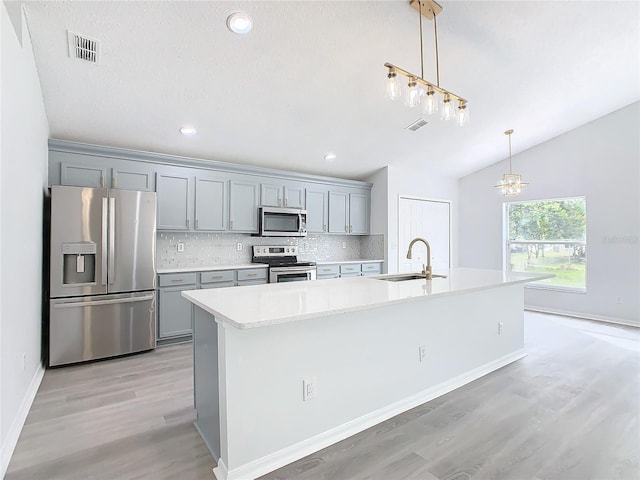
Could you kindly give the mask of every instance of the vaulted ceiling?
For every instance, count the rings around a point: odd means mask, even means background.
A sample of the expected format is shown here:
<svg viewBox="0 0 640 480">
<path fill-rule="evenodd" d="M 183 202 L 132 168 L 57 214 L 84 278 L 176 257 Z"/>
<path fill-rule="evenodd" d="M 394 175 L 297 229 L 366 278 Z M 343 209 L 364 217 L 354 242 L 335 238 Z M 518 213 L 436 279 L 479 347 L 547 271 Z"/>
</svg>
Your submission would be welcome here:
<svg viewBox="0 0 640 480">
<path fill-rule="evenodd" d="M 470 122 L 465 128 L 427 116 L 396 101 L 385 100 L 386 61 L 419 74 L 420 56 L 418 13 L 405 1 L 170 1 L 24 2 L 52 138 L 62 139 L 359 179 L 386 165 L 399 165 L 457 178 L 507 157 L 508 147 L 503 131 L 512 127 L 514 154 L 634 102 L 640 99 L 640 3 L 636 1 L 440 1 L 444 11 L 437 17 L 441 86 L 470 100 Z M 67 30 L 99 40 L 99 63 L 95 65 L 69 58 Z M 244 37 L 228 31 L 225 19 L 234 11 L 244 11 L 253 18 L 254 30 Z M 435 81 L 433 23 L 424 20 L 425 79 Z M 414 133 L 404 128 L 422 116 L 430 123 Z M 177 130 L 186 124 L 195 125 L 198 135 L 183 137 Z M 328 163 L 323 156 L 334 151 L 338 159 Z"/>
</svg>

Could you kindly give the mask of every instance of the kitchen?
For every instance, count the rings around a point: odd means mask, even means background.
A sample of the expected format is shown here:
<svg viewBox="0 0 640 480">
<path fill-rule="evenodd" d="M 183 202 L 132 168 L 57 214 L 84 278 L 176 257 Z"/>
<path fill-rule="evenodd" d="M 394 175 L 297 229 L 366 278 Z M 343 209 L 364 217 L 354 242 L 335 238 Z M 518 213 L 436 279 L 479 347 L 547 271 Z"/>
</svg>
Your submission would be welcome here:
<svg viewBox="0 0 640 480">
<path fill-rule="evenodd" d="M 338 160 L 330 164 L 321 159 L 333 146 L 316 145 L 311 152 L 307 131 L 293 134 L 300 118 L 293 112 L 274 129 L 265 117 L 255 122 L 268 132 L 262 143 L 239 140 L 223 124 L 245 125 L 253 110 L 236 111 L 226 107 L 224 121 L 203 130 L 202 124 L 185 114 L 168 119 L 153 142 L 137 139 L 139 125 L 124 123 L 126 116 L 134 118 L 157 102 L 149 101 L 143 106 L 110 101 L 116 93 L 84 94 L 83 112 L 61 104 L 57 110 L 50 102 L 68 102 L 62 89 L 44 90 L 45 85 L 92 84 L 74 77 L 49 78 L 60 66 L 35 64 L 45 59 L 34 59 L 28 27 L 35 42 L 38 30 L 35 17 L 13 22 L 12 2 L 3 2 L 2 23 L 2 194 L 2 447 L 3 469 L 19 432 L 40 379 L 40 301 L 42 233 L 42 193 L 48 185 L 48 138 L 52 138 L 238 162 L 244 158 L 276 168 L 343 178 L 359 178 L 374 184 L 371 200 L 371 233 L 384 236 L 385 271 L 396 272 L 402 246 L 397 243 L 399 194 L 452 201 L 452 265 L 502 269 L 501 199 L 492 186 L 507 168 L 504 129 L 514 127 L 514 168 L 530 183 L 520 198 L 531 199 L 587 195 L 589 203 L 590 276 L 588 293 L 576 295 L 527 290 L 528 304 L 549 311 L 558 311 L 637 324 L 638 259 L 638 151 L 637 56 L 626 51 L 636 47 L 637 4 L 612 4 L 596 19 L 591 9 L 567 16 L 592 25 L 592 32 L 569 22 L 565 38 L 541 35 L 535 39 L 537 55 L 522 58 L 544 63 L 543 54 L 567 46 L 547 67 L 550 81 L 543 84 L 550 94 L 562 86 L 563 104 L 543 102 L 541 108 L 528 88 L 534 89 L 527 77 L 509 77 L 515 55 L 493 61 L 483 82 L 454 84 L 469 76 L 470 65 L 453 61 L 457 53 L 441 51 L 442 67 L 447 69 L 446 85 L 470 98 L 472 113 L 469 129 L 431 124 L 441 141 L 425 168 L 418 154 L 413 163 L 379 162 L 381 169 L 360 174 L 353 166 L 355 159 L 340 167 L 341 158 L 411 157 L 406 145 L 416 141 L 403 129 L 416 116 L 401 117 L 381 99 L 372 103 L 384 90 L 385 60 L 413 68 L 419 57 L 415 41 L 417 34 L 412 8 L 382 1 L 384 22 L 375 13 L 374 6 L 365 7 L 373 29 L 380 32 L 399 21 L 398 42 L 377 48 L 381 52 L 369 61 L 371 74 L 353 76 L 366 81 L 365 101 L 339 97 L 349 79 L 338 75 L 319 90 L 339 96 L 335 104 L 356 105 L 337 116 L 323 110 L 317 116 L 324 120 L 322 131 L 350 131 L 360 118 L 388 119 L 383 128 L 390 131 L 400 123 L 391 148 L 373 142 L 375 135 L 365 131 L 363 141 L 353 138 L 338 151 Z M 308 91 L 291 93 L 282 88 L 292 82 L 260 78 L 272 99 L 252 98 L 247 103 L 258 110 L 279 111 L 281 101 L 306 105 Z M 554 18 L 555 7 L 512 3 L 507 8 L 517 10 L 510 19 L 541 18 L 541 24 Z M 162 26 L 168 23 L 152 8 L 139 10 L 114 23 L 135 32 L 134 23 L 143 18 Z M 517 98 L 532 97 L 520 109 L 529 116 L 528 123 L 520 117 L 512 125 L 508 101 L 482 107 L 481 99 Z M 447 3 L 439 20 L 441 35 L 458 33 L 449 19 L 454 12 L 474 7 L 463 2 Z M 216 154 L 199 143 L 208 129 L 219 140 L 236 138 L 233 149 Z M 522 44 L 517 22 L 499 22 L 500 7 L 491 12 L 473 11 L 485 21 L 497 11 L 495 31 L 505 28 Z M 220 41 L 245 43 L 239 47 L 227 46 L 229 52 L 243 47 L 250 37 L 224 37 L 227 7 L 220 7 Z M 144 92 L 148 86 L 129 84 L 136 79 L 126 74 L 110 79 L 110 86 Z M 461 169 L 467 159 L 486 157 L 486 170 L 452 172 L 447 169 Z M 194 138 L 180 138 L 177 129 L 186 121 L 197 123 L 201 132 Z M 362 5 L 344 2 L 344 19 L 360 18 Z M 306 33 L 324 38 L 324 32 L 300 32 L 294 24 L 290 35 L 299 35 L 301 46 Z M 603 69 L 587 73 L 579 66 L 594 59 Z M 191 93 L 175 100 L 180 104 L 206 100 Z M 575 114 L 570 125 L 556 126 L 549 119 L 566 119 Z M 52 58 L 68 61 L 65 44 Z M 612 100 L 608 107 L 596 107 L 591 98 Z M 194 75 L 205 87 L 218 78 L 215 73 L 204 79 Z M 168 89 L 155 92 L 155 98 L 172 98 Z M 590 48 L 574 44 L 586 41 L 585 35 L 597 43 Z M 80 65 L 72 64 L 73 75 L 87 75 Z M 118 130 L 111 140 L 100 135 L 109 128 Z M 471 55 L 478 47 L 466 50 L 468 62 L 484 55 Z M 494 84 L 498 77 L 512 78 L 511 84 Z M 240 60 L 223 56 L 229 69 Z M 92 127 L 94 134 L 79 135 L 84 125 Z M 279 159 L 301 157 L 299 166 Z M 114 62 L 105 54 L 99 69 Z M 527 132 L 536 130 L 538 136 L 525 142 Z M 484 117 L 483 110 L 496 109 L 495 116 Z M 156 58 L 152 51 L 134 60 Z M 99 98 L 118 104 L 115 111 Z M 258 59 L 250 64 L 269 69 Z M 356 144 L 362 146 L 358 153 L 350 153 Z M 110 16 L 96 7 L 95 15 Z M 466 153 L 453 147 L 468 145 Z M 302 63 L 300 70 L 316 70 Z M 164 73 L 149 66 L 146 72 Z M 564 64 L 574 58 L 577 67 Z M 612 29 L 602 32 L 600 23 Z M 613 48 L 619 40 L 625 48 Z M 479 152 L 477 145 L 488 145 Z M 286 71 L 295 78 L 296 71 Z"/>
</svg>

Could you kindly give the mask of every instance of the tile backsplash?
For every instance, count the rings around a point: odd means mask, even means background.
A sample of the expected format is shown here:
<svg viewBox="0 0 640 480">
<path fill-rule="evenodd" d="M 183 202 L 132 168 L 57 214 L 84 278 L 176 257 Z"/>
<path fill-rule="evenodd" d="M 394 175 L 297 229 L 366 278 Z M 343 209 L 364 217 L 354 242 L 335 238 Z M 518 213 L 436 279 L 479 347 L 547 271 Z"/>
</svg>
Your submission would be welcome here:
<svg viewBox="0 0 640 480">
<path fill-rule="evenodd" d="M 168 268 L 217 265 L 229 265 L 251 262 L 252 245 L 296 245 L 300 248 L 298 256 L 300 260 L 320 261 L 365 260 L 382 259 L 384 255 L 384 246 L 383 235 L 356 236 L 336 235 L 309 235 L 305 237 L 255 237 L 245 234 L 186 232 L 165 232 L 157 232 L 156 255 L 158 268 Z M 178 243 L 184 243 L 184 252 L 178 252 L 177 248 Z M 237 250 L 237 243 L 242 243 L 242 251 Z"/>
</svg>

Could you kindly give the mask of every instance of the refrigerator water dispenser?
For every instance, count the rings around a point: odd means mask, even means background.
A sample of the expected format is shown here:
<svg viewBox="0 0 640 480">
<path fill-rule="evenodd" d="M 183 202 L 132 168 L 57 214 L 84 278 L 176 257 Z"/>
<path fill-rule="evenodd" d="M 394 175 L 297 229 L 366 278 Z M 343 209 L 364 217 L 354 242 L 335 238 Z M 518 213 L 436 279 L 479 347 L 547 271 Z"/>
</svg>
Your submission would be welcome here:
<svg viewBox="0 0 640 480">
<path fill-rule="evenodd" d="M 95 242 L 80 242 L 76 243 L 62 243 L 63 267 L 63 285 L 90 284 L 96 282 L 96 253 L 97 251 Z"/>
</svg>

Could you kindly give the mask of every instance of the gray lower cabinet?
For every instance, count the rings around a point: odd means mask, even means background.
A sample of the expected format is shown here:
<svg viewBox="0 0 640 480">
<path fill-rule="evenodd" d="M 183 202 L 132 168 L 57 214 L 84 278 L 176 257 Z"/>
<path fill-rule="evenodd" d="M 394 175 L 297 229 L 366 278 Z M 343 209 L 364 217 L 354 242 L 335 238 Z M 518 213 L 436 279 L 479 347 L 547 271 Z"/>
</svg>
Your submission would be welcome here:
<svg viewBox="0 0 640 480">
<path fill-rule="evenodd" d="M 348 263 L 322 264 L 317 266 L 317 279 L 340 278 L 363 276 L 369 276 L 380 275 L 382 272 L 382 262 L 377 262 L 355 263 L 350 262 Z"/>
<path fill-rule="evenodd" d="M 180 274 L 173 274 L 159 275 L 159 283 L 158 296 L 159 300 L 158 309 L 158 326 L 157 331 L 159 340 L 175 337 L 186 336 L 192 334 L 192 304 L 181 296 L 181 292 L 187 290 L 192 290 L 197 288 L 197 279 L 195 273 L 182 273 Z"/>
<path fill-rule="evenodd" d="M 340 278 L 340 265 L 317 265 L 316 271 L 317 279 Z"/>
<path fill-rule="evenodd" d="M 158 314 L 157 318 L 158 326 L 157 331 L 159 345 L 163 344 L 189 340 L 192 334 L 192 325 L 193 313 L 192 304 L 182 297 L 181 292 L 187 290 L 217 288 L 263 284 L 268 283 L 268 268 L 264 267 L 232 270 L 219 270 L 196 273 L 196 272 L 164 274 L 158 274 Z"/>
</svg>

